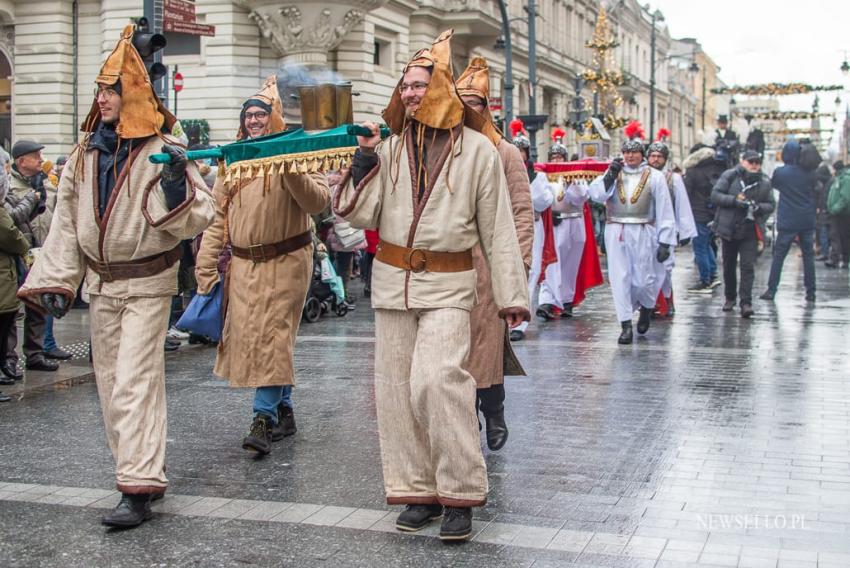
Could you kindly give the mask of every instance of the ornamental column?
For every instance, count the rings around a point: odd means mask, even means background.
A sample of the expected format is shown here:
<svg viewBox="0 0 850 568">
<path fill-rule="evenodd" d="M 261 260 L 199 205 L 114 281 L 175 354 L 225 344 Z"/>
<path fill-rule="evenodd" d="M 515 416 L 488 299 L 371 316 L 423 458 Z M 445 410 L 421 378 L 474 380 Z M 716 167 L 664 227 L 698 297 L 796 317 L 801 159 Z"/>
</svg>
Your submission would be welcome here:
<svg viewBox="0 0 850 568">
<path fill-rule="evenodd" d="M 236 0 L 241 5 L 250 10 L 250 17 L 259 27 L 263 36 L 268 40 L 280 57 L 279 63 L 283 64 L 296 62 L 309 66 L 322 66 L 326 64 L 328 52 L 336 49 L 344 38 L 353 28 L 364 20 L 366 13 L 385 4 L 387 0 L 338 0 L 334 2 L 317 1 L 313 2 L 283 3 L 278 0 Z"/>
</svg>

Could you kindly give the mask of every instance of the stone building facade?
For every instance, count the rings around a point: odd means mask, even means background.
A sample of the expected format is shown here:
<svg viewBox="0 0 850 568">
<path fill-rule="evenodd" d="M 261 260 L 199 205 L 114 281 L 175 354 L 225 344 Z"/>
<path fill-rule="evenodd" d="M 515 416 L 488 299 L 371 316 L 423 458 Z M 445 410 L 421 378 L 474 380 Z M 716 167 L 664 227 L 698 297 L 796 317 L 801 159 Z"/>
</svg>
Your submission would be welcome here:
<svg viewBox="0 0 850 568">
<path fill-rule="evenodd" d="M 486 57 L 492 66 L 492 96 L 502 98 L 505 54 L 496 44 L 502 33 L 498 0 L 350 0 L 298 2 L 275 0 L 195 0 L 197 22 L 215 26 L 215 37 L 170 35 L 163 62 L 183 75 L 185 84 L 177 102 L 179 119 L 206 119 L 211 143 L 225 143 L 234 139 L 241 103 L 259 87 L 263 77 L 294 61 L 312 68 L 325 66 L 355 85 L 355 120 L 376 119 L 387 102 L 402 67 L 412 53 L 425 46 L 443 29 L 455 28 L 455 69 L 458 74 L 474 54 Z M 0 84 L 0 126 L 6 147 L 13 138 L 33 138 L 47 145 L 47 156 L 69 152 L 77 138 L 78 126 L 92 104 L 93 79 L 124 25 L 142 14 L 142 0 L 0 0 L 0 78 L 5 68 L 8 78 Z M 591 64 L 592 52 L 583 45 L 592 36 L 600 0 L 537 0 L 537 111 L 550 117 L 538 140 L 540 154 L 545 155 L 549 128 L 566 123 L 574 94 L 573 78 Z M 712 105 L 694 88 L 702 84 L 687 75 L 681 58 L 670 58 L 675 43 L 662 23 L 657 25 L 656 128 L 668 128 L 675 134 L 672 143 L 687 148 L 695 141 L 702 104 L 713 121 Z M 617 63 L 628 76 L 620 115 L 638 118 L 648 130 L 651 26 L 649 14 L 636 0 L 606 1 L 620 45 L 616 51 Z M 528 28 L 525 0 L 508 0 L 513 39 L 514 113 L 526 113 L 529 107 Z M 707 77 L 707 90 L 717 85 L 716 68 Z M 692 57 L 709 59 L 698 49 L 691 49 Z M 169 107 L 174 107 L 173 92 L 169 90 Z M 592 93 L 585 88 L 584 97 L 592 101 Z"/>
</svg>

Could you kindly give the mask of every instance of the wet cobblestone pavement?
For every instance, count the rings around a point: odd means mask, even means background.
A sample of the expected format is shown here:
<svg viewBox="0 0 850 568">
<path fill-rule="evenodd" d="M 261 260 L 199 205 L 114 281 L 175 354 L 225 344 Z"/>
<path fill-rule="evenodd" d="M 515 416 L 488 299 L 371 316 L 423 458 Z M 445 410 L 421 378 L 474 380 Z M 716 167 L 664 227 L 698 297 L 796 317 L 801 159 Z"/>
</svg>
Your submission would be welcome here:
<svg viewBox="0 0 850 568">
<path fill-rule="evenodd" d="M 500 452 L 485 452 L 491 488 L 487 506 L 475 511 L 475 540 L 450 547 L 435 539 L 436 527 L 413 536 L 396 533 L 391 524 L 399 509 L 384 505 L 372 385 L 373 322 L 365 301 L 343 320 L 331 315 L 301 328 L 296 357 L 299 383 L 295 393 L 298 434 L 275 444 L 271 457 L 252 460 L 239 447 L 250 421 L 250 390 L 231 390 L 212 376 L 213 349 L 188 349 L 167 359 L 169 495 L 157 506 L 161 514 L 135 531 L 110 533 L 98 524 L 100 514 L 117 502 L 94 383 L 35 393 L 0 407 L 0 566 L 523 566 L 642 566 L 850 567 L 850 368 L 848 271 L 818 268 L 818 304 L 804 305 L 798 257 L 790 255 L 775 305 L 757 301 L 751 321 L 721 311 L 722 288 L 710 296 L 685 293 L 693 272 L 686 252 L 676 271 L 677 313 L 674 319 L 655 321 L 646 337 L 629 346 L 616 345 L 618 330 L 608 289 L 595 289 L 574 319 L 533 325 L 517 350 L 531 376 L 507 380 L 507 414 L 511 438 Z M 769 259 L 760 260 L 755 292 L 762 291 Z"/>
</svg>

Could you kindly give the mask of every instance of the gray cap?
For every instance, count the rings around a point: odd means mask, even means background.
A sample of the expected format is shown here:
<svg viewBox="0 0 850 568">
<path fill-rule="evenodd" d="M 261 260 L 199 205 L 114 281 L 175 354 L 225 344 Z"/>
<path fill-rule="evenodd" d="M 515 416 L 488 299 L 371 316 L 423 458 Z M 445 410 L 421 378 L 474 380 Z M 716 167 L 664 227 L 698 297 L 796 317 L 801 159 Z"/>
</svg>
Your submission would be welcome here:
<svg viewBox="0 0 850 568">
<path fill-rule="evenodd" d="M 11 154 L 13 159 L 17 159 L 20 157 L 30 153 L 42 150 L 44 146 L 33 141 L 29 140 L 19 140 L 13 145 Z"/>
<path fill-rule="evenodd" d="M 756 151 L 751 149 L 745 151 L 742 157 L 743 160 L 750 162 L 756 161 L 761 162 L 762 158 L 760 154 Z"/>
</svg>

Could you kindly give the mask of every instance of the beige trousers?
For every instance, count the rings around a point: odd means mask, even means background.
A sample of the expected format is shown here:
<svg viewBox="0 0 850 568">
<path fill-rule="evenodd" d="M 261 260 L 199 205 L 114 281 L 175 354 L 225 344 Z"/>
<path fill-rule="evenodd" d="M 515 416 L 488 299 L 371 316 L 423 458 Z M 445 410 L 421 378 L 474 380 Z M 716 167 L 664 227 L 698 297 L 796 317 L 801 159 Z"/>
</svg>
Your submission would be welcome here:
<svg viewBox="0 0 850 568">
<path fill-rule="evenodd" d="M 476 386 L 474 379 L 464 368 L 470 345 L 469 311 L 453 308 L 436 309 L 396 310 L 376 309 L 375 393 L 385 489 L 388 504 L 441 504 L 445 506 L 468 507 L 485 505 L 488 490 L 486 468 L 481 450 L 475 406 Z"/>
<path fill-rule="evenodd" d="M 122 299 L 92 294 L 90 306 L 93 363 L 108 443 L 116 464 L 117 489 L 125 493 L 162 493 L 168 485 L 165 475 L 166 415 L 164 372 L 164 344 L 171 302 L 171 297 L 137 297 Z"/>
</svg>

